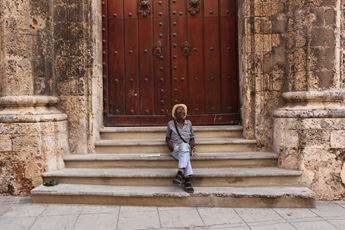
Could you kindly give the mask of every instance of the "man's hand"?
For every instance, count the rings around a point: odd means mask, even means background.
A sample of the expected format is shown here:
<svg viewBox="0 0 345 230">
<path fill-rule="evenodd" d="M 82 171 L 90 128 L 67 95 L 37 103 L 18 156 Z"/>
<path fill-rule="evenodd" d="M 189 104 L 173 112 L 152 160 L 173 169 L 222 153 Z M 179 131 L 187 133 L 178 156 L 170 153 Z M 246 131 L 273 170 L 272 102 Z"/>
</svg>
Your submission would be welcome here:
<svg viewBox="0 0 345 230">
<path fill-rule="evenodd" d="M 195 140 L 193 137 L 191 140 L 190 138 L 190 143 L 189 143 L 192 150 L 195 146 Z"/>
<path fill-rule="evenodd" d="M 168 143 L 168 147 L 170 151 L 173 151 L 174 149 L 172 142 L 169 141 Z"/>
<path fill-rule="evenodd" d="M 166 137 L 166 142 L 169 150 L 172 151 L 174 150 L 173 144 L 170 140 L 170 138 Z"/>
</svg>

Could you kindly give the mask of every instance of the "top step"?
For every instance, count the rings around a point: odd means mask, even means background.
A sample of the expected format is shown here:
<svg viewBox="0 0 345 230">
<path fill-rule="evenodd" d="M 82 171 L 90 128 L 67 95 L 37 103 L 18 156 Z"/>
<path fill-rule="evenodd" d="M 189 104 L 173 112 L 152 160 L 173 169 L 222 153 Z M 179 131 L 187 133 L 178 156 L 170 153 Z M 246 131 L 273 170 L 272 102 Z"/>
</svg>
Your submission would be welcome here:
<svg viewBox="0 0 345 230">
<path fill-rule="evenodd" d="M 100 130 L 101 139 L 105 140 L 118 139 L 164 139 L 166 132 L 166 126 L 156 126 L 154 127 L 106 127 Z M 242 137 L 242 133 L 243 129 L 242 126 L 235 125 L 229 126 L 231 125 L 221 126 L 192 126 L 195 133 L 196 138 L 219 138 Z"/>
</svg>

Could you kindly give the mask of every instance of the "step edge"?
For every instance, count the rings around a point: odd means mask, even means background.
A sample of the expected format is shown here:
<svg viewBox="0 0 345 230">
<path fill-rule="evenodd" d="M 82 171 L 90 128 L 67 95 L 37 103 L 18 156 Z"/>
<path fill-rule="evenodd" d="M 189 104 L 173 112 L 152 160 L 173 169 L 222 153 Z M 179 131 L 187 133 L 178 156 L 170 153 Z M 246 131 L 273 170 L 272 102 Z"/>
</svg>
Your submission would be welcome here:
<svg viewBox="0 0 345 230">
<path fill-rule="evenodd" d="M 106 140 L 102 139 L 95 142 L 95 146 L 97 147 L 112 146 L 158 146 L 166 145 L 166 143 L 162 140 L 145 140 L 147 139 L 139 140 L 119 140 L 121 141 L 115 140 Z M 245 139 L 237 138 L 239 139 L 234 138 L 230 138 L 227 140 L 206 140 L 196 141 L 196 145 L 207 145 L 228 144 L 256 144 L 256 140 L 250 139 Z"/>
<path fill-rule="evenodd" d="M 81 191 L 59 191 L 53 187 L 46 187 L 40 184 L 39 186 L 31 190 L 31 195 L 35 196 L 38 195 L 56 195 L 69 196 L 73 195 L 78 196 L 83 195 L 106 196 L 138 197 L 155 197 L 159 196 L 180 197 L 195 197 L 209 195 L 207 196 L 235 197 L 239 196 L 248 197 L 267 197 L 269 198 L 286 196 L 306 198 L 307 199 L 315 199 L 316 196 L 314 191 L 309 188 L 305 186 L 267 186 L 235 187 L 228 187 L 224 188 L 229 192 L 197 192 L 202 191 L 204 187 L 194 187 L 196 192 L 193 194 L 189 194 L 181 191 L 169 191 L 146 193 L 132 192 L 134 191 L 128 190 L 131 192 L 121 192 L 115 193 L 105 189 L 104 191 L 93 192 Z M 277 194 L 272 194 L 268 193 L 264 194 L 264 192 L 252 192 L 259 189 L 272 189 L 271 193 L 274 190 L 276 190 Z M 129 189 L 135 187 L 135 186 L 118 186 L 110 185 L 106 187 L 119 188 L 127 188 Z M 81 185 L 68 185 L 71 187 L 84 187 Z M 154 186 L 137 186 L 138 187 L 152 188 Z M 214 188 L 220 190 L 223 188 L 221 187 L 206 187 L 209 188 Z M 97 187 L 101 187 L 98 185 L 88 185 L 88 187 Z M 162 186 L 155 186 L 156 189 L 163 188 L 167 188 Z M 246 190 L 248 192 L 237 192 L 242 189 Z M 296 189 L 297 191 L 291 193 L 291 189 Z"/>
<path fill-rule="evenodd" d="M 133 169 L 136 173 L 130 174 L 122 174 L 98 172 L 91 172 L 96 170 L 93 168 L 87 168 L 89 173 L 90 174 L 86 174 L 82 170 L 78 170 L 81 172 L 69 172 L 67 170 L 64 172 L 47 172 L 42 174 L 42 177 L 47 178 L 68 178 L 66 177 L 82 178 L 134 178 L 132 179 L 139 178 L 171 178 L 175 176 L 176 172 L 164 172 L 157 170 L 157 172 L 146 173 L 140 172 L 142 173 L 135 174 L 137 173 L 137 169 Z M 255 172 L 244 173 L 240 173 L 236 172 L 226 173 L 203 172 L 199 173 L 193 175 L 193 178 L 224 178 L 228 177 L 233 178 L 259 177 L 299 177 L 303 174 L 300 172 L 261 172 L 253 173 Z M 79 171 L 77 170 L 81 168 L 74 168 L 75 171 Z M 239 167 L 237 171 L 241 171 Z"/>
<path fill-rule="evenodd" d="M 105 127 L 100 129 L 99 132 L 102 133 L 124 133 L 129 132 L 127 133 L 136 132 L 150 132 L 154 133 L 158 132 L 162 132 L 166 131 L 166 126 L 148 126 L 146 127 Z M 198 132 L 199 131 L 243 131 L 243 127 L 241 126 L 236 125 L 232 126 L 231 125 L 227 126 L 193 126 L 194 131 Z"/>
<path fill-rule="evenodd" d="M 150 156 L 150 154 L 144 153 L 140 154 L 130 153 L 121 155 L 117 153 L 111 154 L 113 153 L 106 153 L 102 154 L 97 152 L 96 154 L 82 155 L 77 155 L 65 156 L 63 157 L 64 161 L 119 161 L 123 160 L 134 161 L 155 161 L 176 160 L 168 153 L 153 153 L 156 154 L 162 154 L 159 156 Z M 275 159 L 279 158 L 278 154 L 273 154 L 265 153 L 261 154 L 257 153 L 252 156 L 249 156 L 250 152 L 246 152 L 242 153 L 238 153 L 234 154 L 230 153 L 212 153 L 208 155 L 201 153 L 198 155 L 191 158 L 193 160 L 200 160 L 198 161 L 207 160 L 246 160 Z"/>
</svg>

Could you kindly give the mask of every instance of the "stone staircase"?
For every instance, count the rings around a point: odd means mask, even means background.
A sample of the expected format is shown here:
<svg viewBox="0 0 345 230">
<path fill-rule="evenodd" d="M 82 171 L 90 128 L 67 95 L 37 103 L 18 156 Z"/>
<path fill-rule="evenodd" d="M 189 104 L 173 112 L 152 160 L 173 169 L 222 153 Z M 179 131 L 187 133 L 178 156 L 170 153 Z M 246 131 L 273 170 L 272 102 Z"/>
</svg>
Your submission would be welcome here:
<svg viewBox="0 0 345 230">
<path fill-rule="evenodd" d="M 194 128 L 196 135 L 198 154 L 191 159 L 194 171 L 193 183 L 195 187 L 195 194 L 185 193 L 181 187 L 172 185 L 172 180 L 176 173 L 177 162 L 169 156 L 165 142 L 165 127 L 148 127 L 104 128 L 101 132 L 101 140 L 96 143 L 96 154 L 72 155 L 65 156 L 65 169 L 44 173 L 43 177 L 45 181 L 56 179 L 60 184 L 50 187 L 40 186 L 32 190 L 32 196 L 33 202 L 44 203 L 77 203 L 129 205 L 169 206 L 243 207 L 315 207 L 314 194 L 311 190 L 299 184 L 301 171 L 281 169 L 277 168 L 277 155 L 269 152 L 256 152 L 256 140 L 247 140 L 242 138 L 242 126 L 202 126 Z"/>
</svg>

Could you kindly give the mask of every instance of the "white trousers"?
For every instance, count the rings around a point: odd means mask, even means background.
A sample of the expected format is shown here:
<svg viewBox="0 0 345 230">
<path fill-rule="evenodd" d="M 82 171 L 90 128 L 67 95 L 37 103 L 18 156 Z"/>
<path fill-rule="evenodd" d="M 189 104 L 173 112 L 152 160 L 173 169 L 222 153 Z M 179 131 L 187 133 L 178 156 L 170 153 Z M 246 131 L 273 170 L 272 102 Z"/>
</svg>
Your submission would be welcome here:
<svg viewBox="0 0 345 230">
<path fill-rule="evenodd" d="M 181 143 L 183 144 L 174 144 L 174 149 L 171 153 L 172 156 L 177 160 L 178 160 L 178 168 L 181 169 L 185 169 L 185 176 L 190 176 L 194 173 L 193 172 L 190 160 L 190 156 L 191 150 L 190 145 L 186 143 Z"/>
</svg>

